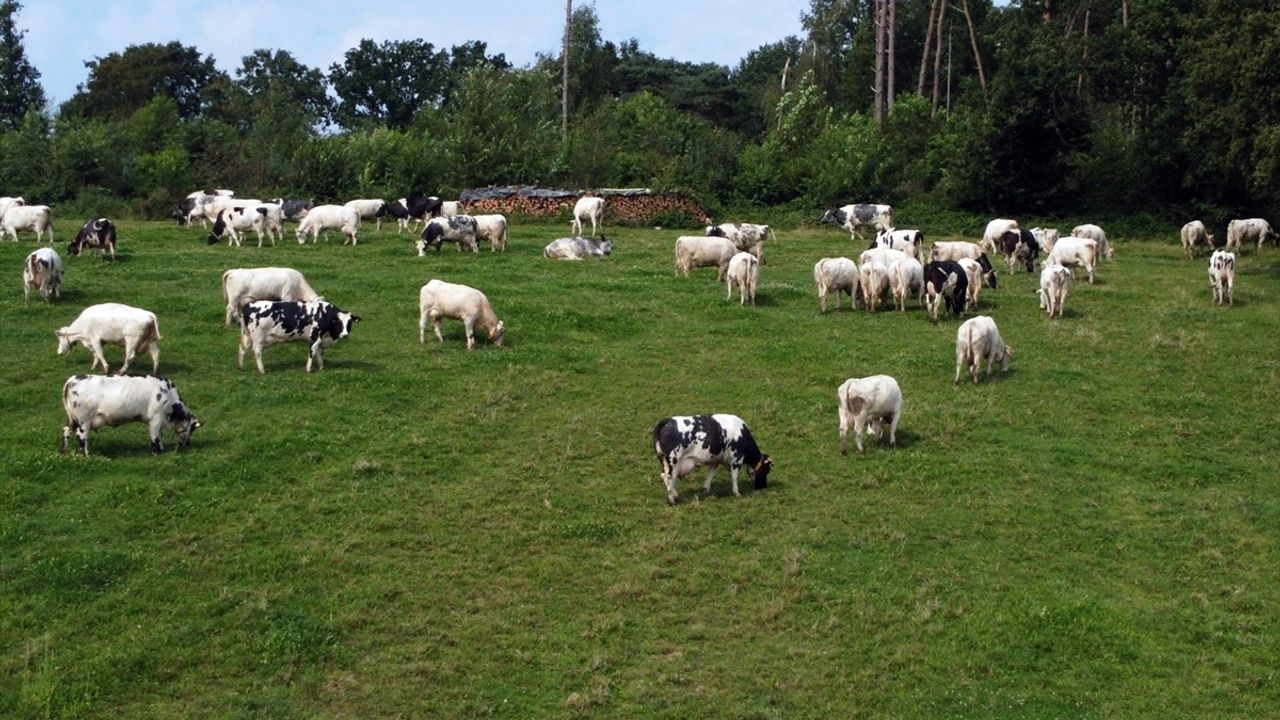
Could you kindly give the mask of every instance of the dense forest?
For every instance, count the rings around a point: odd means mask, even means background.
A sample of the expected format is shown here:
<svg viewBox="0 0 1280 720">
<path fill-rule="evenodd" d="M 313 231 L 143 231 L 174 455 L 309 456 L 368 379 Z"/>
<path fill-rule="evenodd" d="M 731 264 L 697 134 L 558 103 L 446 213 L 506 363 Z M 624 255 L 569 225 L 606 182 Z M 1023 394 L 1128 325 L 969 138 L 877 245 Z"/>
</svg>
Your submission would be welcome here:
<svg viewBox="0 0 1280 720">
<path fill-rule="evenodd" d="M 480 39 L 445 49 L 424 41 L 362 41 L 327 69 L 306 67 L 286 49 L 255 49 L 228 75 L 198 49 L 175 42 L 135 45 L 86 61 L 87 77 L 69 101 L 50 108 L 23 48 L 20 2 L 3 0 L 0 14 L 0 193 L 43 203 L 67 203 L 91 211 L 163 216 L 189 189 L 217 184 L 252 196 L 277 193 L 319 199 L 403 195 L 414 189 L 447 196 L 478 185 L 527 183 L 581 188 L 639 186 L 688 191 L 713 209 L 782 204 L 807 209 L 847 202 L 900 202 L 920 196 L 940 206 L 982 212 L 1144 211 L 1219 219 L 1239 213 L 1276 216 L 1280 210 L 1280 4 L 1247 0 L 1026 0 L 998 8 L 988 0 L 812 0 L 803 17 L 805 37 L 786 37 L 753 50 L 733 68 L 658 57 L 631 41 L 609 41 L 591 4 L 573 10 L 569 56 L 568 129 L 562 133 L 560 42 L 528 67 L 515 67 Z"/>
</svg>

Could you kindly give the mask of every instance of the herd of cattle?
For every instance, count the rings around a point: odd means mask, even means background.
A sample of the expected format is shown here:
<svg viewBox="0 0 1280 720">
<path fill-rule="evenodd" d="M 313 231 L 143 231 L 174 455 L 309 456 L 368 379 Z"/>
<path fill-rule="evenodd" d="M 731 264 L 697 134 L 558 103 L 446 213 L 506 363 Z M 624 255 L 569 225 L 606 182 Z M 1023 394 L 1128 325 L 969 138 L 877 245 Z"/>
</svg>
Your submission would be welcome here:
<svg viewBox="0 0 1280 720">
<path fill-rule="evenodd" d="M 837 223 L 857 239 L 865 226 L 875 231 L 869 247 L 855 260 L 846 257 L 820 258 L 812 268 L 821 314 L 828 311 L 828 298 L 848 295 L 851 307 L 874 311 L 884 301 L 904 312 L 912 299 L 936 325 L 942 305 L 955 316 L 978 308 L 982 287 L 998 288 L 998 273 L 988 257 L 999 254 L 1009 272 L 1020 266 L 1033 273 L 1041 254 L 1040 307 L 1060 319 L 1076 268 L 1083 269 L 1092 285 L 1099 262 L 1115 258 L 1106 234 L 1098 225 L 1079 225 L 1065 238 L 1054 228 L 1023 229 L 1012 219 L 992 219 L 979 242 L 937 241 L 925 253 L 923 232 L 895 228 L 891 206 L 851 205 L 827 212 L 820 222 Z M 74 375 L 64 384 L 63 452 L 73 433 L 87 456 L 89 430 L 138 421 L 148 423 L 153 452 L 162 451 L 161 430 L 172 427 L 182 448 L 200 425 L 170 381 L 158 376 L 160 330 L 154 313 L 114 302 L 87 306 L 72 324 L 55 330 L 60 355 L 81 344 L 93 355 L 91 368 L 109 372 L 103 344 L 123 345 L 124 359 L 117 376 Z M 299 244 L 326 230 L 340 231 L 353 246 L 362 221 L 395 218 L 400 232 L 422 230 L 416 243 L 419 255 L 450 241 L 462 250 L 478 251 L 478 239 L 489 239 L 492 251 L 505 250 L 508 223 L 504 215 L 466 215 L 460 203 L 415 194 L 397 201 L 355 200 L 339 206 L 278 199 L 271 202 L 238 199 L 228 190 L 193 192 L 174 213 L 180 224 L 211 223 L 210 244 L 224 237 L 237 246 L 247 231 L 272 240 L 282 237 L 284 220 L 296 221 Z M 243 370 L 245 352 L 252 350 L 259 373 L 265 373 L 261 352 L 273 344 L 300 341 L 310 346 L 305 370 L 324 369 L 323 350 L 349 335 L 360 318 L 327 302 L 295 268 L 268 267 L 228 269 L 222 276 L 226 326 L 238 318 L 240 337 L 237 366 Z M 677 502 L 676 481 L 699 467 L 707 467 L 707 490 L 720 464 L 728 467 L 735 496 L 739 470 L 747 467 L 757 488 L 765 487 L 772 460 L 760 450 L 744 421 L 732 414 L 665 417 L 652 431 L 669 503 Z M 741 304 L 754 304 L 765 243 L 774 236 L 768 225 L 729 223 L 707 226 L 704 234 L 675 239 L 675 273 L 687 276 L 695 267 L 715 267 L 729 299 L 737 287 Z M 894 446 L 903 400 L 897 380 L 886 375 L 847 379 L 837 390 L 841 452 L 846 453 L 849 428 L 861 453 L 864 433 L 879 438 L 886 424 Z M 429 320 L 440 343 L 442 318 L 462 321 L 468 349 L 475 349 L 477 331 L 501 347 L 505 328 L 482 291 L 432 278 L 419 292 L 419 340 L 424 344 Z M 1203 245 L 1211 251 L 1209 273 L 1215 304 L 1232 304 L 1236 251 L 1246 243 L 1279 243 L 1268 221 L 1258 218 L 1230 222 L 1224 250 L 1217 250 L 1202 221 L 1187 222 L 1180 235 L 1188 259 Z M 975 384 L 985 362 L 987 377 L 997 363 L 1006 371 L 1013 351 L 1003 340 L 993 318 L 977 314 L 957 328 L 955 384 L 967 373 Z M 605 200 L 587 196 L 573 210 L 573 237 L 556 239 L 542 250 L 545 258 L 576 260 L 610 255 L 613 245 L 599 231 Z M 59 297 L 64 264 L 52 247 L 41 247 L 29 254 L 23 266 L 24 302 L 33 288 L 46 300 Z M 52 245 L 52 211 L 46 206 L 27 206 L 22 198 L 0 198 L 0 226 L 15 241 L 19 230 L 33 230 L 39 243 L 47 232 Z M 115 259 L 116 228 L 107 218 L 90 218 L 67 249 L 72 256 L 89 247 Z M 130 365 L 141 352 L 151 355 L 152 376 L 125 376 Z M 588 219 L 593 236 L 581 236 Z"/>
</svg>

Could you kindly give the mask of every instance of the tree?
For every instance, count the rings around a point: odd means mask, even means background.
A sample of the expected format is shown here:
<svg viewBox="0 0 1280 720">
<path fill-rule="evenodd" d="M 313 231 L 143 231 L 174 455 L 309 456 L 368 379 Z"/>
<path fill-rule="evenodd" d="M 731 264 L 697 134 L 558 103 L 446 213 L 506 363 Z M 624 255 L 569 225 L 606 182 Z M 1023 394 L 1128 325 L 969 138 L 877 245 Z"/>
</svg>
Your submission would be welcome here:
<svg viewBox="0 0 1280 720">
<path fill-rule="evenodd" d="M 162 45 L 151 43 L 129 46 L 123 51 L 84 62 L 90 73 L 86 82 L 78 86 L 77 91 L 62 107 L 62 113 L 71 116 L 123 119 L 150 102 L 156 95 L 165 95 L 175 100 L 180 118 L 188 119 L 197 116 L 211 107 L 215 101 L 209 92 L 217 80 L 227 81 L 225 74 L 216 69 L 212 56 L 202 57 L 197 49 L 175 41 Z"/>
<path fill-rule="evenodd" d="M 404 41 L 385 41 L 380 45 L 369 39 L 362 39 L 357 47 L 346 51 L 342 64 L 334 63 L 330 68 L 329 79 L 338 97 L 334 118 L 344 128 L 354 128 L 371 124 L 382 124 L 395 129 L 403 129 L 409 125 L 418 111 L 425 107 L 438 107 L 443 101 L 450 82 L 448 53 L 421 39 Z"/>
<path fill-rule="evenodd" d="M 258 49 L 242 58 L 241 67 L 236 70 L 236 83 L 259 106 L 270 97 L 273 102 L 289 102 L 311 122 L 323 121 L 329 117 L 333 105 L 327 93 L 327 81 L 322 71 L 302 64 L 287 50 Z"/>
<path fill-rule="evenodd" d="M 23 43 L 25 32 L 17 30 L 14 17 L 23 6 L 15 0 L 3 0 L 0 4 L 0 126 L 12 130 L 19 127 L 29 109 L 43 110 L 45 103 L 43 90 L 38 81 L 41 74 L 28 62 Z"/>
<path fill-rule="evenodd" d="M 782 86 L 783 71 L 791 71 L 803 51 L 801 40 L 794 36 L 789 36 L 780 42 L 764 45 L 752 51 L 736 66 L 731 75 L 735 99 L 735 109 L 731 120 L 727 125 L 732 129 L 757 137 L 764 132 L 782 95 L 788 88 Z"/>
</svg>

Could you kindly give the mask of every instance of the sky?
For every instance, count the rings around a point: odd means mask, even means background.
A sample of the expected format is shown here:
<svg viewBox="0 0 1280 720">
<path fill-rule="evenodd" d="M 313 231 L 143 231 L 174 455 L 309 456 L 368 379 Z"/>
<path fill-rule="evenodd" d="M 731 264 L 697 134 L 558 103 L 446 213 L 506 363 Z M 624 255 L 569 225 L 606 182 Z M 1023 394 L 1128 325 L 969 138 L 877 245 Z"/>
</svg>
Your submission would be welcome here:
<svg viewBox="0 0 1280 720">
<path fill-rule="evenodd" d="M 28 58 L 39 72 L 51 107 L 69 98 L 87 77 L 84 61 L 122 50 L 129 45 L 177 40 L 215 58 L 218 68 L 233 75 L 243 56 L 258 48 L 288 49 L 299 61 L 325 71 L 363 38 L 381 41 L 420 38 L 444 48 L 470 40 L 486 41 L 490 54 L 502 53 L 517 67 L 532 63 L 538 52 L 558 53 L 564 18 L 564 0 L 477 0 L 473 2 L 434 2 L 430 0 L 379 0 L 362 4 L 351 0 L 219 0 L 207 3 L 171 0 L 25 0 L 16 24 L 27 32 L 24 41 Z M 597 0 L 595 6 L 603 38 L 619 43 L 635 37 L 641 48 L 660 57 L 733 66 L 751 50 L 790 35 L 801 35 L 800 14 L 810 4 L 803 0 Z"/>
</svg>

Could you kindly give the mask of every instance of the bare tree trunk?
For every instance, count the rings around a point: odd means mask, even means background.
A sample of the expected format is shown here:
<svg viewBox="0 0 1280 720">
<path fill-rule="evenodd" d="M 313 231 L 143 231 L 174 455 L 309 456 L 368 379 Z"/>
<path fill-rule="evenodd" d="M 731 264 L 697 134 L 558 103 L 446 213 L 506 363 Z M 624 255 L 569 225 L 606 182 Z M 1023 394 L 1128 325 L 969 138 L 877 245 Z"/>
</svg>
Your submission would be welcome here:
<svg viewBox="0 0 1280 720">
<path fill-rule="evenodd" d="M 1089 46 L 1088 42 L 1089 32 L 1089 25 L 1091 9 L 1087 7 L 1085 11 L 1082 39 L 1083 48 L 1082 59 L 1082 64 L 1087 63 Z M 1084 74 L 1083 67 L 1081 71 L 1078 75 L 1077 82 L 1077 96 L 1083 95 Z"/>
<path fill-rule="evenodd" d="M 892 116 L 896 93 L 895 60 L 896 12 L 897 0 L 887 0 L 888 4 L 887 49 L 887 79 L 888 91 L 887 102 L 888 114 Z"/>
<path fill-rule="evenodd" d="M 963 5 L 963 11 L 966 21 L 979 77 L 981 88 L 985 96 L 987 90 L 987 84 L 976 32 L 969 9 L 968 0 L 964 0 Z"/>
<path fill-rule="evenodd" d="M 1052 0 L 1044 0 L 1043 21 L 1046 25 L 1051 23 L 1052 19 Z"/>
<path fill-rule="evenodd" d="M 949 114 L 951 110 L 951 89 L 953 32 L 951 25 L 948 25 L 947 58 L 946 104 L 946 109 Z"/>
<path fill-rule="evenodd" d="M 790 67 L 790 55 L 787 56 L 781 75 L 780 89 L 784 93 L 786 92 L 788 75 Z"/>
<path fill-rule="evenodd" d="M 936 43 L 934 55 L 933 80 L 932 113 L 936 114 L 939 105 L 940 95 L 940 78 L 943 26 L 946 7 L 944 2 L 939 9 L 939 13 L 936 19 L 936 26 L 934 34 Z M 950 44 L 948 44 L 948 107 L 949 105 L 950 61 Z"/>
<path fill-rule="evenodd" d="M 917 94 L 923 97 L 925 85 L 926 77 L 933 40 L 934 27 L 941 0 L 932 0 L 930 7 L 930 13 L 926 30 L 926 36 L 920 64 L 917 88 Z M 935 74 L 935 84 L 936 82 L 936 72 Z"/>
<path fill-rule="evenodd" d="M 1130 10 L 1129 0 L 1122 0 L 1122 27 L 1126 29 L 1129 27 Z"/>
<path fill-rule="evenodd" d="M 568 121 L 569 89 L 569 77 L 572 9 L 572 0 L 566 0 L 566 18 L 562 50 L 563 65 L 562 70 L 562 109 L 561 124 L 562 138 L 567 137 Z"/>
<path fill-rule="evenodd" d="M 877 128 L 882 129 L 884 123 L 885 55 L 886 5 L 888 0 L 876 0 L 875 7 L 875 22 L 874 26 L 876 38 L 875 47 L 874 76 L 874 117 Z"/>
</svg>

